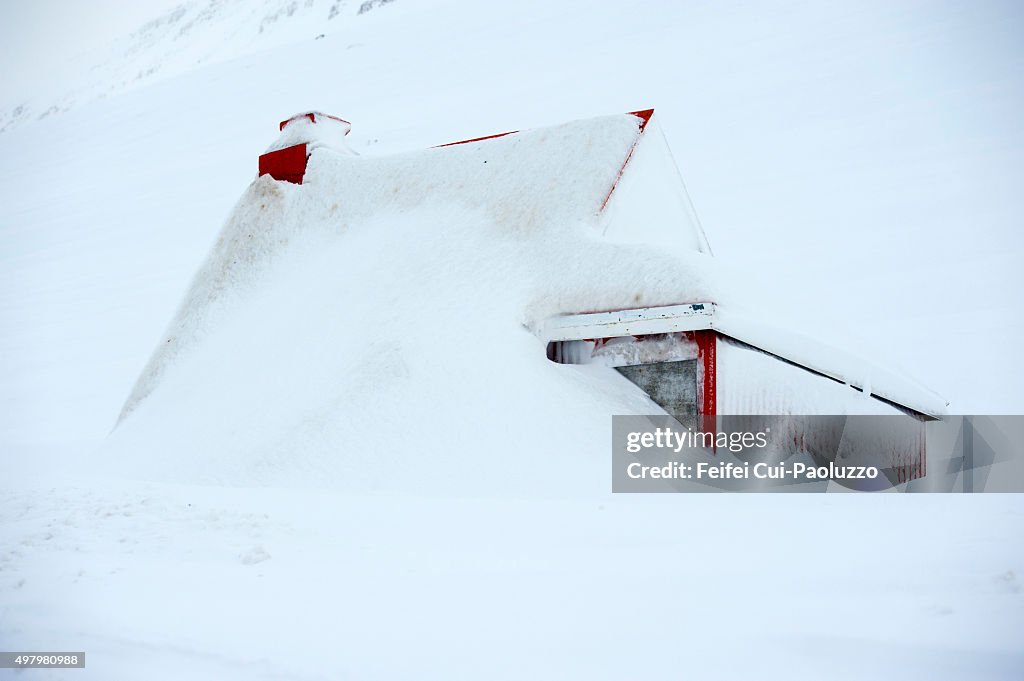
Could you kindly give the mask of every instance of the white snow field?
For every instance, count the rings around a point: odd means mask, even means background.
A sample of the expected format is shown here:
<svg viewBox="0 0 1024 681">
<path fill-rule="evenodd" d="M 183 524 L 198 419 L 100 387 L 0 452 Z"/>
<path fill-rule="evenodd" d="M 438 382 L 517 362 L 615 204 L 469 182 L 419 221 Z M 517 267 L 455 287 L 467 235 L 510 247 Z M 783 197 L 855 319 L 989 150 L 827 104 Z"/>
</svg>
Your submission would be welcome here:
<svg viewBox="0 0 1024 681">
<path fill-rule="evenodd" d="M 598 366 L 554 365 L 531 329 L 550 314 L 578 310 L 583 301 L 660 303 L 726 291 L 775 322 L 917 378 L 950 401 L 950 413 L 1022 413 L 1024 365 L 1019 356 L 1024 163 L 1022 9 L 1009 3 L 805 3 L 357 1 L 266 2 L 172 6 L 69 84 L 38 78 L 28 59 L 5 70 L 0 163 L 0 650 L 86 651 L 85 669 L 0 671 L 0 679 L 1017 679 L 1024 669 L 1024 506 L 1019 495 L 611 495 L 610 415 L 650 410 L 646 396 Z M 636 124 L 624 112 L 654 106 L 715 253 L 604 241 L 581 214 Z M 310 107 L 351 119 L 354 157 L 316 151 L 302 186 L 255 178 L 257 156 L 277 138 L 277 122 Z M 453 140 L 530 127 L 546 131 L 446 149 L 429 148 Z M 549 189 L 542 212 L 504 201 L 514 184 L 532 196 Z M 465 174 L 482 149 L 512 171 Z M 38 49 L 60 50 L 59 36 L 47 35 Z"/>
</svg>

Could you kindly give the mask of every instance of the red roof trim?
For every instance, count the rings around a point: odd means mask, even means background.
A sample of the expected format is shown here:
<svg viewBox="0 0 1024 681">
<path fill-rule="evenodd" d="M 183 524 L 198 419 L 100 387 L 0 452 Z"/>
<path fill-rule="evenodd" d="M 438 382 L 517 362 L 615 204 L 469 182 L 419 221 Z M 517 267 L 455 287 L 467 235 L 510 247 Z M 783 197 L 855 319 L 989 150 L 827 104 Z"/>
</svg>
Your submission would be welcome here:
<svg viewBox="0 0 1024 681">
<path fill-rule="evenodd" d="M 283 130 L 287 124 L 302 118 L 307 118 L 312 122 L 316 123 L 316 117 L 321 117 L 334 120 L 351 125 L 351 122 L 336 116 L 315 111 L 297 115 L 280 122 L 279 130 Z"/>
<path fill-rule="evenodd" d="M 638 136 L 630 150 L 620 169 L 615 181 L 605 197 L 597 213 L 603 212 L 607 206 L 618 184 L 621 179 L 630 160 L 635 150 L 640 138 L 654 113 L 654 109 L 649 109 L 629 113 L 641 119 Z"/>
<path fill-rule="evenodd" d="M 440 148 L 444 147 L 477 142 L 501 137 L 519 132 L 519 130 L 504 132 L 480 137 L 462 140 L 437 145 L 433 148 Z M 638 110 L 628 113 L 641 119 L 640 130 L 642 132 L 654 113 L 654 109 Z"/>
<path fill-rule="evenodd" d="M 439 145 L 433 148 L 438 148 L 476 142 L 484 140 L 497 138 L 512 134 L 519 132 L 518 129 L 514 131 L 510 131 L 469 139 L 451 142 Z"/>
<path fill-rule="evenodd" d="M 640 126 L 642 132 L 650 120 L 654 113 L 654 109 L 648 109 L 644 110 L 630 112 L 630 114 L 639 117 L 642 121 Z"/>
</svg>

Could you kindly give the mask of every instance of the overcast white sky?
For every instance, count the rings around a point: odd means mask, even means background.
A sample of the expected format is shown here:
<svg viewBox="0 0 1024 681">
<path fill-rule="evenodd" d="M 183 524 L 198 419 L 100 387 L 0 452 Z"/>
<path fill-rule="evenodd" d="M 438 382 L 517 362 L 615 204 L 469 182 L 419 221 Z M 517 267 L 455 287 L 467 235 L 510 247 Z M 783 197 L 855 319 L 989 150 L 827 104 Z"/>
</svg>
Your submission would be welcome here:
<svg viewBox="0 0 1024 681">
<path fill-rule="evenodd" d="M 15 97 L 29 85 L 40 80 L 60 80 L 73 72 L 83 54 L 130 32 L 146 21 L 177 5 L 186 4 L 188 0 L 0 0 L 0 74 L 0 83 L 6 99 Z"/>
</svg>

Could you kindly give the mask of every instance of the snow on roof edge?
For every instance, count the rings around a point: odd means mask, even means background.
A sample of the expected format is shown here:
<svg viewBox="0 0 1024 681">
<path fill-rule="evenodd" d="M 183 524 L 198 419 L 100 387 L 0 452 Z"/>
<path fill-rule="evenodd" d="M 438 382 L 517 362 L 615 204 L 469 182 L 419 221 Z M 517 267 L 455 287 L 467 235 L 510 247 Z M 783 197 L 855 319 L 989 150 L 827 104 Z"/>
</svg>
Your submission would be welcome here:
<svg viewBox="0 0 1024 681">
<path fill-rule="evenodd" d="M 723 334 L 805 368 L 846 384 L 872 396 L 888 401 L 926 416 L 940 418 L 946 414 L 947 400 L 912 378 L 877 364 L 863 357 L 830 345 L 799 332 L 781 329 L 734 311 L 717 307 L 711 327 Z"/>
</svg>

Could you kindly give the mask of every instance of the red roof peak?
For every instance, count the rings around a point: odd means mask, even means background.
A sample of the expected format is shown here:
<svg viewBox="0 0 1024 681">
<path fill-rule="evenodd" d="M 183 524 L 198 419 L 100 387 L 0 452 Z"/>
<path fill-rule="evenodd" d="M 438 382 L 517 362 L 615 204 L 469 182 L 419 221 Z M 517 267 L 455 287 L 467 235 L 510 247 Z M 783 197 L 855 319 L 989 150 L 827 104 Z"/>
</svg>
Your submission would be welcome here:
<svg viewBox="0 0 1024 681">
<path fill-rule="evenodd" d="M 643 130 L 647 124 L 650 120 L 654 113 L 654 108 L 630 112 L 632 115 L 636 116 L 641 119 L 640 129 Z"/>
<path fill-rule="evenodd" d="M 280 122 L 279 130 L 283 130 L 288 123 L 305 118 L 314 123 L 319 122 L 319 119 L 329 119 L 350 125 L 350 122 L 342 118 L 317 111 L 312 111 L 295 115 L 285 120 Z"/>
</svg>

